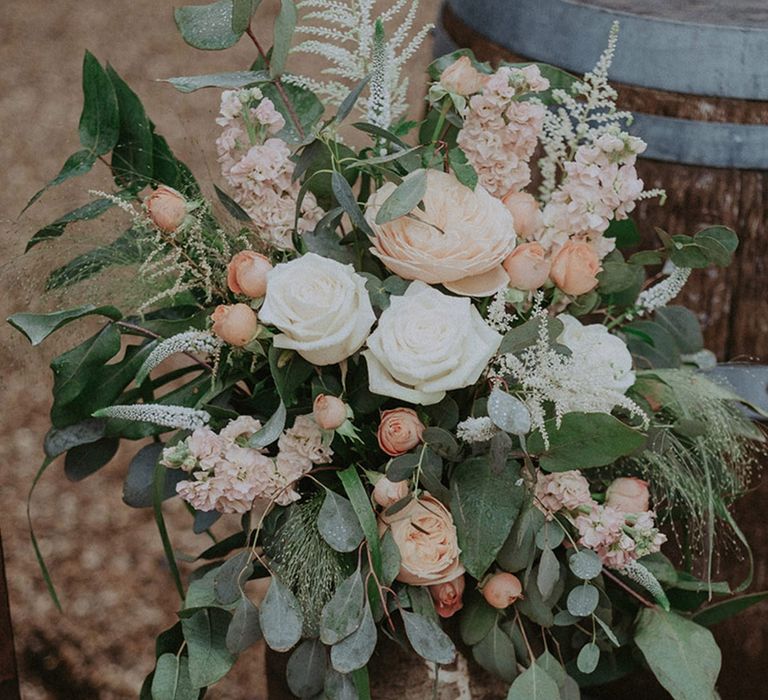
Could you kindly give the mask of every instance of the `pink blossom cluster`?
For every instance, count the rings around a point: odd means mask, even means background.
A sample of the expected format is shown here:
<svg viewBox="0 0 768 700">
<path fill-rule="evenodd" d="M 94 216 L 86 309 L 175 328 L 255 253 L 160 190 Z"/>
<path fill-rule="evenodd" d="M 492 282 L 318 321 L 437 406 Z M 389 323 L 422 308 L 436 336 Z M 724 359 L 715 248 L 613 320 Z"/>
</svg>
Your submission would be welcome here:
<svg viewBox="0 0 768 700">
<path fill-rule="evenodd" d="M 206 427 L 196 429 L 185 441 L 163 451 L 161 463 L 170 468 L 181 468 L 190 473 L 192 477 L 177 484 L 177 493 L 199 511 L 216 510 L 223 513 L 243 513 L 252 509 L 255 499 L 264 499 L 285 505 L 297 500 L 300 496 L 291 486 L 316 464 L 329 462 L 334 452 L 323 441 L 323 434 L 311 416 L 298 416 L 293 427 L 283 432 L 278 443 L 279 451 L 275 457 L 267 456 L 263 450 L 248 447 L 248 439 L 262 427 L 259 421 L 247 416 L 239 416 L 218 433 Z"/>
<path fill-rule="evenodd" d="M 490 193 L 499 198 L 512 191 L 519 191 L 530 182 L 530 170 L 529 161 L 536 148 L 543 123 L 546 108 L 536 100 L 520 100 L 522 95 L 544 91 L 549 88 L 549 82 L 541 74 L 537 66 L 531 65 L 522 69 L 502 67 L 486 80 L 482 92 L 471 97 L 457 141 L 478 174 L 479 183 Z"/>
<path fill-rule="evenodd" d="M 290 159 L 291 151 L 286 142 L 275 136 L 285 125 L 285 121 L 270 99 L 261 97 L 260 91 L 244 90 L 227 90 L 222 93 L 220 115 L 216 121 L 224 129 L 215 142 L 222 174 L 233 190 L 233 198 L 250 216 L 259 235 L 271 245 L 280 249 L 291 249 L 293 245 L 291 238 L 300 183 L 291 181 L 294 165 Z M 302 202 L 298 228 L 300 232 L 312 230 L 322 214 L 313 195 L 307 192 Z M 255 107 L 250 106 L 255 100 L 259 100 Z"/>
<path fill-rule="evenodd" d="M 646 145 L 641 139 L 620 133 L 604 133 L 591 144 L 582 145 L 577 149 L 573 160 L 564 163 L 565 177 L 544 207 L 543 216 L 545 228 L 540 242 L 549 250 L 555 251 L 571 238 L 586 240 L 591 244 L 601 259 L 615 247 L 614 240 L 602 237 L 611 220 L 625 220 L 643 191 L 643 181 L 638 177 L 635 165 L 637 155 L 645 150 Z"/>
<path fill-rule="evenodd" d="M 585 504 L 592 503 L 589 483 L 577 469 L 563 472 L 547 474 L 539 472 L 536 480 L 534 496 L 535 505 L 546 515 L 548 519 L 552 519 L 553 515 L 561 510 L 574 510 Z"/>
</svg>

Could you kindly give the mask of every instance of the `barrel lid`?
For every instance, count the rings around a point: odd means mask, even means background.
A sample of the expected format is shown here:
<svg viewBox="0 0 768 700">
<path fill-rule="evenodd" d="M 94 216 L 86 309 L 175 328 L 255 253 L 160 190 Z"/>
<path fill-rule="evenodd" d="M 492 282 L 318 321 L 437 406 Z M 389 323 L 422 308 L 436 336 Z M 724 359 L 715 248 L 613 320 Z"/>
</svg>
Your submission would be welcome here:
<svg viewBox="0 0 768 700">
<path fill-rule="evenodd" d="M 659 0 L 513 0 L 446 0 L 455 15 L 471 28 L 512 52 L 581 73 L 592 69 L 606 44 L 611 25 L 617 19 L 621 24 L 621 33 L 611 72 L 613 80 L 628 84 L 682 93 L 759 100 L 768 99 L 768 7 L 765 0 L 694 0 L 685 3 Z"/>
</svg>

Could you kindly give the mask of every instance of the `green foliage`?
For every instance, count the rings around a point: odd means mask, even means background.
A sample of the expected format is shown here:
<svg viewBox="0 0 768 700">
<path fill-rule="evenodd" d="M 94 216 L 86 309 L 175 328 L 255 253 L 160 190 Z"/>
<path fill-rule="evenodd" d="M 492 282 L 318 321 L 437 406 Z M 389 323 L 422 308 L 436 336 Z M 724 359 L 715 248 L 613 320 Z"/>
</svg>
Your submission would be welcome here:
<svg viewBox="0 0 768 700">
<path fill-rule="evenodd" d="M 371 611 L 370 605 L 367 601 L 364 606 L 362 618 L 358 628 L 344 639 L 335 644 L 331 649 L 331 662 L 334 669 L 341 673 L 351 673 L 365 667 L 374 652 L 378 636 L 376 626 Z"/>
<path fill-rule="evenodd" d="M 51 223 L 36 232 L 32 238 L 28 241 L 25 251 L 26 252 L 39 243 L 60 237 L 70 223 L 89 220 L 93 219 L 98 217 L 114 205 L 112 200 L 104 198 L 98 198 L 61 216 Z"/>
<path fill-rule="evenodd" d="M 326 488 L 324 502 L 318 514 L 317 527 L 323 539 L 335 550 L 339 552 L 350 552 L 356 549 L 364 537 L 364 534 L 354 509 L 349 501 L 345 498 Z"/>
<path fill-rule="evenodd" d="M 259 620 L 259 611 L 249 598 L 243 595 L 234 610 L 227 632 L 225 640 L 226 647 L 232 654 L 237 655 L 243 652 L 253 644 L 263 638 Z"/>
<path fill-rule="evenodd" d="M 669 255 L 669 259 L 679 267 L 704 268 L 713 265 L 724 267 L 729 265 L 738 246 L 738 238 L 732 230 L 723 226 L 714 226 L 701 230 L 693 236 L 681 235 L 668 236 L 659 231 Z"/>
<path fill-rule="evenodd" d="M 427 172 L 423 170 L 418 170 L 402 181 L 381 205 L 376 214 L 376 223 L 380 225 L 409 214 L 414 210 L 424 197 L 427 185 Z"/>
<path fill-rule="evenodd" d="M 499 474 L 492 473 L 489 461 L 481 457 L 471 459 L 457 466 L 451 479 L 451 509 L 457 530 L 462 562 L 470 574 L 480 580 L 494 560 L 509 534 L 523 502 L 524 488 L 518 485 L 519 465 L 510 461 Z"/>
<path fill-rule="evenodd" d="M 643 608 L 638 615 L 635 642 L 659 681 L 675 700 L 713 700 L 717 697 L 715 686 L 721 663 L 721 653 L 711 634 L 706 628 L 676 614 L 652 608 Z"/>
<path fill-rule="evenodd" d="M 350 577 L 342 581 L 327 604 L 323 608 L 320 625 L 320 639 L 327 645 L 335 644 L 351 634 L 361 624 L 364 608 L 364 586 L 360 571 L 356 570 Z"/>
<path fill-rule="evenodd" d="M 540 466 L 547 471 L 555 472 L 602 466 L 614 462 L 622 456 L 629 455 L 642 447 L 646 441 L 646 435 L 628 426 L 609 414 L 593 413 L 570 413 L 563 416 L 559 429 L 554 419 L 546 422 L 546 427 L 549 438 L 549 448 L 546 448 L 543 438 L 539 432 L 534 432 L 529 438 L 528 449 L 531 454 L 539 455 Z"/>
<path fill-rule="evenodd" d="M 323 644 L 317 639 L 303 641 L 294 651 L 288 662 L 286 671 L 288 686 L 295 695 L 301 698 L 310 698 L 314 697 L 323 690 L 326 670 L 326 653 Z"/>
<path fill-rule="evenodd" d="M 219 680 L 229 671 L 235 660 L 234 656 L 226 648 L 226 635 L 231 616 L 226 611 L 216 608 L 207 608 L 198 611 L 189 617 L 183 618 L 181 623 L 189 655 L 189 676 L 193 688 L 203 688 Z"/>
<path fill-rule="evenodd" d="M 176 8 L 174 12 L 175 21 L 184 41 L 192 47 L 204 50 L 219 50 L 229 48 L 238 42 L 244 30 L 238 31 L 233 30 L 233 0 L 220 0 L 207 5 L 193 5 Z"/>
<path fill-rule="evenodd" d="M 276 19 L 274 29 L 274 43 L 269 66 L 269 73 L 272 78 L 279 77 L 284 71 L 297 21 L 297 12 L 295 3 L 291 0 L 280 0 L 280 10 Z"/>
<path fill-rule="evenodd" d="M 92 304 L 62 311 L 40 314 L 26 313 L 22 312 L 14 314 L 7 319 L 8 323 L 25 335 L 33 345 L 38 345 L 52 333 L 71 322 L 90 315 L 100 315 L 116 320 L 122 319 L 122 314 L 115 306 L 96 306 Z"/>
<path fill-rule="evenodd" d="M 448 664 L 454 661 L 456 653 L 456 649 L 448 636 L 436 622 L 416 613 L 400 610 L 404 622 L 406 635 L 416 653 L 426 660 L 441 664 Z"/>
<path fill-rule="evenodd" d="M 507 696 L 507 700 L 560 700 L 561 696 L 557 683 L 535 660 L 525 671 L 516 678 L 511 687 Z"/>
<path fill-rule="evenodd" d="M 277 651 L 286 651 L 295 645 L 301 637 L 303 623 L 299 603 L 289 588 L 276 576 L 272 576 L 269 588 L 261 606 L 259 619 L 264 638 L 269 647 Z"/>
<path fill-rule="evenodd" d="M 727 619 L 755 605 L 765 602 L 768 598 L 768 591 L 757 592 L 732 598 L 710 605 L 693 615 L 693 621 L 700 625 L 709 627 Z"/>
<path fill-rule="evenodd" d="M 472 653 L 476 662 L 486 670 L 507 682 L 512 682 L 517 675 L 517 663 L 514 645 L 508 636 L 501 628 L 496 619 L 492 618 L 492 622 L 490 628 L 480 641 L 473 646 Z"/>
<path fill-rule="evenodd" d="M 173 653 L 165 653 L 158 658 L 151 686 L 152 700 L 197 700 L 199 694 L 198 689 L 193 688 L 190 677 L 189 660 L 186 655 L 177 655 Z"/>
</svg>

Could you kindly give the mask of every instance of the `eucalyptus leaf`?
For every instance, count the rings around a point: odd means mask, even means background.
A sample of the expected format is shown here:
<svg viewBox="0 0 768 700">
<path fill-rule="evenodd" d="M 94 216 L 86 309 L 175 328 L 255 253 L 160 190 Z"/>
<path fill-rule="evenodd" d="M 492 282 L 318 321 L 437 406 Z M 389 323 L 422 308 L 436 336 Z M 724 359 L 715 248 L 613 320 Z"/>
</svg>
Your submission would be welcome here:
<svg viewBox="0 0 768 700">
<path fill-rule="evenodd" d="M 540 559 L 537 575 L 537 585 L 541 594 L 544 599 L 548 598 L 553 592 L 560 577 L 560 564 L 554 552 L 550 549 L 544 549 Z"/>
<path fill-rule="evenodd" d="M 285 426 L 287 413 L 285 405 L 281 399 L 278 408 L 263 427 L 251 436 L 248 443 L 249 447 L 257 449 L 263 448 L 269 446 L 279 438 Z"/>
<path fill-rule="evenodd" d="M 326 672 L 324 687 L 325 694 L 329 700 L 359 700 L 359 696 L 354 682 L 351 676 L 347 674 L 340 673 L 330 666 Z"/>
<path fill-rule="evenodd" d="M 387 529 L 381 537 L 380 545 L 382 560 L 382 575 L 383 579 L 382 583 L 385 585 L 391 585 L 399 572 L 401 564 L 401 557 L 399 549 L 392 535 L 391 530 Z"/>
<path fill-rule="evenodd" d="M 423 431 L 422 438 L 423 442 L 428 445 L 431 450 L 441 457 L 446 459 L 453 460 L 459 456 L 461 449 L 457 441 L 449 431 L 442 428 L 434 426 L 430 426 Z"/>
<path fill-rule="evenodd" d="M 232 14 L 232 30 L 236 33 L 241 33 L 246 31 L 250 25 L 252 15 L 262 0 L 232 0 L 233 7 Z"/>
<path fill-rule="evenodd" d="M 303 624 L 299 603 L 293 594 L 276 576 L 272 576 L 271 582 L 266 595 L 261 605 L 259 619 L 262 632 L 268 646 L 275 651 L 286 651 L 296 644 L 301 637 Z"/>
<path fill-rule="evenodd" d="M 496 385 L 488 398 L 487 408 L 489 417 L 497 427 L 506 432 L 519 436 L 528 434 L 531 429 L 531 415 L 526 405 L 519 399 L 507 393 Z"/>
<path fill-rule="evenodd" d="M 407 453 L 391 459 L 386 468 L 386 475 L 389 480 L 395 482 L 403 481 L 410 478 L 418 465 L 422 459 L 422 454 L 424 447 L 419 447 L 417 452 Z"/>
<path fill-rule="evenodd" d="M 560 692 L 556 681 L 535 661 L 526 670 L 515 679 L 507 695 L 507 700 L 560 700 Z"/>
<path fill-rule="evenodd" d="M 358 628 L 350 635 L 331 648 L 331 662 L 334 669 L 341 673 L 350 673 L 364 667 L 370 659 L 374 651 L 377 640 L 377 631 L 370 607 L 366 602 L 364 609 L 362 620 Z"/>
<path fill-rule="evenodd" d="M 198 611 L 190 617 L 182 619 L 182 628 L 189 654 L 189 674 L 193 688 L 203 688 L 220 680 L 231 668 L 235 659 L 226 646 L 226 636 L 231 616 L 225 611 L 217 608 L 209 608 Z"/>
<path fill-rule="evenodd" d="M 498 614 L 496 610 L 489 605 L 478 591 L 472 591 L 464 596 L 465 604 L 459 616 L 459 628 L 462 641 L 469 646 L 477 644 L 486 637 L 495 623 Z"/>
<path fill-rule="evenodd" d="M 459 181 L 472 190 L 476 188 L 478 181 L 478 177 L 477 173 L 464 152 L 461 148 L 457 146 L 449 150 L 448 155 L 450 166 Z"/>
<path fill-rule="evenodd" d="M 190 93 L 200 89 L 208 88 L 227 89 L 236 89 L 267 81 L 271 78 L 266 71 L 235 71 L 225 73 L 196 75 L 192 76 L 183 76 L 161 79 L 162 82 L 168 82 L 181 92 Z"/>
<path fill-rule="evenodd" d="M 88 418 L 88 419 L 61 429 L 51 428 L 45 437 L 44 448 L 46 456 L 50 458 L 54 458 L 78 446 L 93 443 L 103 438 L 105 431 L 105 423 L 104 419 Z"/>
<path fill-rule="evenodd" d="M 395 189 L 383 203 L 378 210 L 375 217 L 376 223 L 380 225 L 406 215 L 413 211 L 421 201 L 426 193 L 427 181 L 427 172 L 422 169 L 409 174 Z"/>
<path fill-rule="evenodd" d="M 219 50 L 228 48 L 236 44 L 243 32 L 233 32 L 233 5 L 232 0 L 221 0 L 207 5 L 193 5 L 176 8 L 174 12 L 175 21 L 184 41 L 191 46 L 204 50 Z"/>
<path fill-rule="evenodd" d="M 600 649 L 593 641 L 583 646 L 579 652 L 576 663 L 579 671 L 585 674 L 590 674 L 594 672 L 598 665 L 600 658 Z"/>
<path fill-rule="evenodd" d="M 547 521 L 541 527 L 536 534 L 535 542 L 538 548 L 544 550 L 556 548 L 561 544 L 564 538 L 565 534 L 561 525 L 554 521 Z"/>
<path fill-rule="evenodd" d="M 334 171 L 332 175 L 332 191 L 339 204 L 349 216 L 353 224 L 369 236 L 373 236 L 373 232 L 365 218 L 357 202 L 350 185 L 341 173 Z"/>
<path fill-rule="evenodd" d="M 260 625 L 258 608 L 252 603 L 250 599 L 243 595 L 234 611 L 228 628 L 225 640 L 227 649 L 233 654 L 239 654 L 263 637 Z"/>
<path fill-rule="evenodd" d="M 288 661 L 286 672 L 288 686 L 293 693 L 300 698 L 312 698 L 323 690 L 326 668 L 326 652 L 322 643 L 317 639 L 303 641 L 295 650 Z"/>
<path fill-rule="evenodd" d="M 592 614 L 597 607 L 599 600 L 599 591 L 596 587 L 589 584 L 577 586 L 570 591 L 567 598 L 567 608 L 570 613 L 577 617 L 584 617 Z"/>
<path fill-rule="evenodd" d="M 118 450 L 120 442 L 118 438 L 107 437 L 93 442 L 76 446 L 70 449 L 65 458 L 64 471 L 68 479 L 72 481 L 79 481 L 91 475 L 110 462 Z"/>
<path fill-rule="evenodd" d="M 341 552 L 350 552 L 355 550 L 363 540 L 364 534 L 351 503 L 345 498 L 326 488 L 324 501 L 318 514 L 317 525 L 321 537 L 335 550 Z"/>
<path fill-rule="evenodd" d="M 584 580 L 590 580 L 595 578 L 602 572 L 602 562 L 595 552 L 587 549 L 582 549 L 571 556 L 568 563 L 571 570 L 575 576 Z"/>
<path fill-rule="evenodd" d="M 332 645 L 337 643 L 349 635 L 360 626 L 364 611 L 364 586 L 360 571 L 356 570 L 351 576 L 346 579 L 339 585 L 328 603 L 323 607 L 320 624 L 320 639 L 324 644 Z"/>
<path fill-rule="evenodd" d="M 536 548 L 535 539 L 537 533 L 545 522 L 544 514 L 531 503 L 523 509 L 517 519 L 509 536 L 498 553 L 497 560 L 505 570 L 515 572 L 527 568 L 533 560 Z"/>
<path fill-rule="evenodd" d="M 151 683 L 151 700 L 197 700 L 199 693 L 198 689 L 193 688 L 190 678 L 189 669 L 189 661 L 187 656 L 173 653 L 165 653 L 158 658 Z"/>
<path fill-rule="evenodd" d="M 250 550 L 244 550 L 230 558 L 219 567 L 214 578 L 214 590 L 218 601 L 224 605 L 230 605 L 236 602 L 242 595 L 242 586 L 254 571 Z"/>
<path fill-rule="evenodd" d="M 451 640 L 438 624 L 427 618 L 412 612 L 401 610 L 402 617 L 404 622 L 406 635 L 417 654 L 428 661 L 440 664 L 448 664 L 454 661 L 456 654 L 456 650 Z"/>
<path fill-rule="evenodd" d="M 514 645 L 510 639 L 494 620 L 488 632 L 472 649 L 472 653 L 476 662 L 486 670 L 510 683 L 517 675 L 517 663 Z"/>
<path fill-rule="evenodd" d="M 293 0 L 280 0 L 280 10 L 275 21 L 273 47 L 269 67 L 270 76 L 277 79 L 284 71 L 297 21 L 297 9 Z"/>
<path fill-rule="evenodd" d="M 357 84 L 342 101 L 336 114 L 334 120 L 337 124 L 341 123 L 349 114 L 359 98 L 362 92 L 370 80 L 371 76 L 369 75 L 357 83 Z"/>
<path fill-rule="evenodd" d="M 164 447 L 162 443 L 152 443 L 142 448 L 130 462 L 124 483 L 122 497 L 124 502 L 128 505 L 135 508 L 144 508 L 152 506 L 152 498 L 153 482 L 155 467 Z M 165 483 L 162 496 L 164 501 L 176 495 L 176 486 L 178 482 L 188 478 L 189 474 L 179 469 L 165 469 Z"/>
</svg>

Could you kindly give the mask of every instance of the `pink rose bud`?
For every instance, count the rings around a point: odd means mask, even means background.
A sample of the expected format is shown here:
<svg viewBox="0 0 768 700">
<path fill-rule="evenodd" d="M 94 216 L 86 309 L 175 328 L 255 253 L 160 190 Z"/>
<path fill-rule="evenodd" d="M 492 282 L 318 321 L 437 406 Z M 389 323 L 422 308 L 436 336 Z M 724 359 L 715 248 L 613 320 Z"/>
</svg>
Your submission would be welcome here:
<svg viewBox="0 0 768 700">
<path fill-rule="evenodd" d="M 414 410 L 406 408 L 398 408 L 382 412 L 380 425 L 378 429 L 377 436 L 380 448 L 388 455 L 394 457 L 404 454 L 418 445 L 421 441 L 422 434 L 425 428 Z"/>
<path fill-rule="evenodd" d="M 267 287 L 267 276 L 273 266 L 267 257 L 258 253 L 246 249 L 236 254 L 229 263 L 227 269 L 227 283 L 230 290 L 237 294 L 243 294 L 252 298 L 259 298 L 265 296 Z"/>
<path fill-rule="evenodd" d="M 500 572 L 491 576 L 482 588 L 483 595 L 487 602 L 493 607 L 499 609 L 504 609 L 522 597 L 522 586 L 520 581 L 515 575 L 505 572 Z"/>
<path fill-rule="evenodd" d="M 482 91 L 485 82 L 487 78 L 473 67 L 470 59 L 466 56 L 462 56 L 443 71 L 440 77 L 440 83 L 444 89 L 455 94 L 467 96 Z"/>
<path fill-rule="evenodd" d="M 547 258 L 544 248 L 538 242 L 530 242 L 519 245 L 505 260 L 503 266 L 509 277 L 511 286 L 519 290 L 533 291 L 543 286 L 549 277 L 550 269 L 550 262 Z"/>
<path fill-rule="evenodd" d="M 598 283 L 596 275 L 601 269 L 600 261 L 594 249 L 585 241 L 577 240 L 571 240 L 564 244 L 553 258 L 551 267 L 550 276 L 555 285 L 568 295 L 577 296 L 591 291 Z"/>
<path fill-rule="evenodd" d="M 649 510 L 649 492 L 648 483 L 641 479 L 633 477 L 622 477 L 614 480 L 607 489 L 605 505 L 624 513 L 640 513 Z"/>
<path fill-rule="evenodd" d="M 258 329 L 258 321 L 256 313 L 246 304 L 239 303 L 234 305 L 218 305 L 211 317 L 213 321 L 212 329 L 214 334 L 229 344 L 240 347 L 246 345 L 254 336 Z"/>
<path fill-rule="evenodd" d="M 323 394 L 319 394 L 314 401 L 313 408 L 313 416 L 318 426 L 324 430 L 334 430 L 340 427 L 347 419 L 347 406 L 342 400 L 336 397 Z"/>
<path fill-rule="evenodd" d="M 437 612 L 440 617 L 447 618 L 452 616 L 463 607 L 463 603 L 462 598 L 465 587 L 465 578 L 463 574 L 451 581 L 439 584 L 429 586 L 429 591 L 435 603 L 435 607 Z"/>
<path fill-rule="evenodd" d="M 173 232 L 180 226 L 187 214 L 186 200 L 179 192 L 172 188 L 162 185 L 156 189 L 143 201 L 151 220 L 156 227 L 165 232 Z"/>
<path fill-rule="evenodd" d="M 373 494 L 374 501 L 381 507 L 386 509 L 405 498 L 409 493 L 409 485 L 407 480 L 395 482 L 390 481 L 385 475 L 377 481 L 374 487 Z"/>
<path fill-rule="evenodd" d="M 539 205 L 535 198 L 531 195 L 525 192 L 519 192 L 511 191 L 502 198 L 502 201 L 513 217 L 515 233 L 523 239 L 530 240 L 543 228 L 543 220 Z"/>
</svg>

